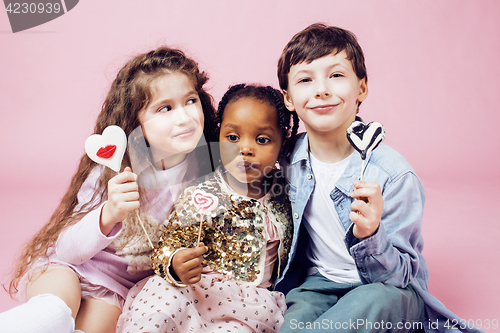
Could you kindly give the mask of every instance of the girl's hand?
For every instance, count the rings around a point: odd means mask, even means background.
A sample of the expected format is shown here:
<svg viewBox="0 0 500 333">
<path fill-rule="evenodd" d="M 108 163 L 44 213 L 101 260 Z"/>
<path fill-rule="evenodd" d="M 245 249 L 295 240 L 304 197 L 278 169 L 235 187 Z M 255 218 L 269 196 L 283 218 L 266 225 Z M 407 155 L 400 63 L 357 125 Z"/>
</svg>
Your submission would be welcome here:
<svg viewBox="0 0 500 333">
<path fill-rule="evenodd" d="M 382 214 L 384 202 L 379 184 L 377 183 L 361 181 L 358 180 L 353 183 L 354 187 L 354 191 L 351 193 L 351 197 L 357 199 L 351 205 L 352 212 L 349 215 L 350 220 L 355 224 L 353 228 L 353 233 L 355 237 L 361 240 L 371 236 L 376 232 L 379 226 Z"/>
<path fill-rule="evenodd" d="M 180 250 L 173 256 L 172 261 L 172 267 L 177 276 L 183 284 L 192 284 L 196 283 L 201 280 L 201 275 L 203 258 L 202 255 L 207 252 L 208 249 L 201 241 L 196 248 L 189 248 Z"/>
<path fill-rule="evenodd" d="M 126 167 L 122 173 L 120 173 L 109 180 L 108 185 L 108 200 L 103 207 L 101 217 L 101 230 L 104 235 L 107 235 L 117 223 L 123 221 L 130 212 L 140 207 L 139 198 L 139 189 L 136 181 L 138 176 L 131 172 L 131 167 Z"/>
</svg>

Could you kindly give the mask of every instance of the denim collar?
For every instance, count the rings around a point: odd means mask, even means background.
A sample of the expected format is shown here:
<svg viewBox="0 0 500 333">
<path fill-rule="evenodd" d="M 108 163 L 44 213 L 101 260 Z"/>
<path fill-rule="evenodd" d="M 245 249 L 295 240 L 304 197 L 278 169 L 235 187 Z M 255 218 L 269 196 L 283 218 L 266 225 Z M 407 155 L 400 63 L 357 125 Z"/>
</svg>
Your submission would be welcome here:
<svg viewBox="0 0 500 333">
<path fill-rule="evenodd" d="M 291 163 L 292 165 L 295 164 L 300 161 L 304 160 L 309 162 L 309 158 L 308 154 L 309 148 L 308 136 L 307 133 L 303 133 L 305 134 L 299 138 L 296 143 L 296 150 L 294 154 L 293 155 L 293 159 Z"/>
</svg>

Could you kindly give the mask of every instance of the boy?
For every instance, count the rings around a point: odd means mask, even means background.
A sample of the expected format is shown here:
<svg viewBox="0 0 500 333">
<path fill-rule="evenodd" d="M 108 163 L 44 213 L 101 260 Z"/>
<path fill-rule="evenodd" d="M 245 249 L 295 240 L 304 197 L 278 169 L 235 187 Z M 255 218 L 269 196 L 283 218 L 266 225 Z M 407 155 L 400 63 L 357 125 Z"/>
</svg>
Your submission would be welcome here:
<svg viewBox="0 0 500 333">
<path fill-rule="evenodd" d="M 288 183 L 293 212 L 294 228 L 293 242 L 287 267 L 276 283 L 276 289 L 285 293 L 288 307 L 280 332 L 317 331 L 362 332 L 383 332 L 446 331 L 455 328 L 478 333 L 476 328 L 468 329 L 467 322 L 461 321 L 427 291 L 428 271 L 422 254 L 423 244 L 421 225 L 424 202 L 424 192 L 420 181 L 407 161 L 384 143 L 372 152 L 364 172 L 364 181 L 357 180 L 361 171 L 361 158 L 347 140 L 346 130 L 357 117 L 358 107 L 368 97 L 367 77 L 363 53 L 353 34 L 346 30 L 321 24 L 313 24 L 293 37 L 284 50 L 278 64 L 278 78 L 285 97 L 285 104 L 290 111 L 296 111 L 306 128 L 306 132 L 298 136 L 290 156 L 283 166 Z"/>
</svg>

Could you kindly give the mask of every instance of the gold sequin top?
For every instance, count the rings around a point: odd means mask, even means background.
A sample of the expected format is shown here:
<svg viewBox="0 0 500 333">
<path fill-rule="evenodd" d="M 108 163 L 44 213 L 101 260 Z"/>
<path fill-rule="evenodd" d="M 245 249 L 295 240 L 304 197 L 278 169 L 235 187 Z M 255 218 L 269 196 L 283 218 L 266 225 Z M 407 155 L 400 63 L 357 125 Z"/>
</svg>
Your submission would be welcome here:
<svg viewBox="0 0 500 333">
<path fill-rule="evenodd" d="M 275 178 L 272 188 L 265 196 L 265 205 L 254 199 L 237 194 L 231 190 L 221 176 L 225 171 L 221 166 L 211 175 L 205 177 L 204 181 L 195 182 L 185 189 L 169 218 L 159 242 L 152 255 L 152 265 L 155 273 L 176 286 L 184 286 L 175 280 L 169 273 L 170 261 L 174 253 L 181 248 L 188 248 L 197 246 L 200 221 L 200 215 L 192 201 L 191 195 L 195 190 L 199 189 L 218 197 L 219 203 L 217 207 L 203 217 L 201 241 L 208 247 L 208 251 L 204 254 L 204 263 L 214 270 L 225 275 L 229 278 L 251 285 L 259 285 L 262 281 L 264 270 L 266 248 L 265 233 L 265 213 L 270 212 L 275 215 L 276 225 L 280 239 L 277 263 L 277 276 L 281 274 L 286 265 L 292 240 L 293 228 L 291 213 L 291 206 L 285 190 L 285 183 L 284 179 Z"/>
</svg>

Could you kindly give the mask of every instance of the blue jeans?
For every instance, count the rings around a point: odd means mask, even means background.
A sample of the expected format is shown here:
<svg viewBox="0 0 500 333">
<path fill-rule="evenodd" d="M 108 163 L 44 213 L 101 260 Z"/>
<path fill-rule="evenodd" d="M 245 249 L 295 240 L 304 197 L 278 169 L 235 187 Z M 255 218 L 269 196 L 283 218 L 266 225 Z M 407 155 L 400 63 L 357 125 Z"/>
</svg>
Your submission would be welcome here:
<svg viewBox="0 0 500 333">
<path fill-rule="evenodd" d="M 302 285 L 290 291 L 286 296 L 288 309 L 286 313 L 284 322 L 279 333 L 300 332 L 381 332 L 414 332 L 424 327 L 422 323 L 425 315 L 424 302 L 411 286 L 401 289 L 388 284 L 379 283 L 367 284 L 346 284 L 336 283 L 324 277 L 319 273 L 307 277 Z"/>
</svg>

